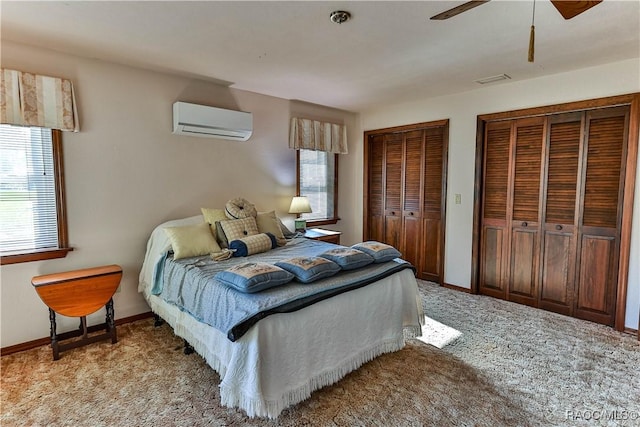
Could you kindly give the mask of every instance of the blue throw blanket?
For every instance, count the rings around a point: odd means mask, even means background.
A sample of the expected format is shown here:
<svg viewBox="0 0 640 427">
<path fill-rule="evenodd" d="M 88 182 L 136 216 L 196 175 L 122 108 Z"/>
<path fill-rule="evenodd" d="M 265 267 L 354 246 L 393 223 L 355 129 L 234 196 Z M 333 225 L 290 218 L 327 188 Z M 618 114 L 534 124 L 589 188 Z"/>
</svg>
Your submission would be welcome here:
<svg viewBox="0 0 640 427">
<path fill-rule="evenodd" d="M 400 259 L 378 264 L 373 264 L 356 270 L 342 271 L 331 277 L 308 284 L 302 284 L 294 281 L 278 287 L 251 294 L 239 292 L 214 279 L 215 274 L 236 264 L 248 261 L 273 263 L 289 258 L 301 256 L 316 256 L 337 246 L 328 243 L 304 239 L 292 244 L 248 257 L 233 258 L 220 262 L 214 262 L 208 256 L 173 260 L 172 254 L 162 258 L 156 270 L 156 282 L 153 286 L 153 291 L 166 301 L 189 313 L 198 320 L 211 326 L 226 334 L 230 341 L 236 341 L 259 320 L 271 314 L 291 312 L 347 291 L 365 286 L 401 270 L 414 267 L 409 263 Z"/>
</svg>

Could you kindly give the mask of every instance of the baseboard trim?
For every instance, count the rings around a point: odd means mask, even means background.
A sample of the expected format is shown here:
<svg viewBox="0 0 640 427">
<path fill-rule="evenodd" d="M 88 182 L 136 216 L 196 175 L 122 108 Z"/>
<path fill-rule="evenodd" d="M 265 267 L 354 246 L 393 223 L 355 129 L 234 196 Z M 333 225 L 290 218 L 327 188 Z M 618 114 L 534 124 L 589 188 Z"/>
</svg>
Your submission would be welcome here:
<svg viewBox="0 0 640 427">
<path fill-rule="evenodd" d="M 637 335 L 638 334 L 638 330 L 632 328 L 626 327 L 625 328 L 623 332 L 626 333 L 633 335 Z M 640 341 L 640 335 L 638 335 L 639 339 Z"/>
<path fill-rule="evenodd" d="M 2 348 L 0 348 L 0 356 L 4 356 L 32 349 L 45 345 L 49 345 L 51 342 L 50 337 L 46 337 Z M 117 326 L 148 318 L 153 317 L 153 313 L 151 311 L 123 318 L 117 319 L 115 321 L 116 326 Z M 78 330 L 57 334 L 60 341 L 78 336 L 82 333 Z M 100 331 L 105 329 L 106 323 L 95 325 L 93 325 L 87 328 L 89 333 Z"/>
<path fill-rule="evenodd" d="M 466 293 L 472 293 L 470 288 L 464 288 L 459 286 L 446 283 L 442 283 L 442 285 L 440 286 L 450 289 L 460 291 Z"/>
</svg>

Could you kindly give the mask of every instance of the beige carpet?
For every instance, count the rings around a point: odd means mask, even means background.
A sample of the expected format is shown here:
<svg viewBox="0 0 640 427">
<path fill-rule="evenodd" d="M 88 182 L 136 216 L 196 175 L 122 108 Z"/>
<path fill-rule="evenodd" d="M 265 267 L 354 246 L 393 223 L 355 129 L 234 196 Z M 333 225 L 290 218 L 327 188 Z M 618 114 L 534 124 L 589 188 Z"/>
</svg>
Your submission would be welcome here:
<svg viewBox="0 0 640 427">
<path fill-rule="evenodd" d="M 342 426 L 489 426 L 640 425 L 640 344 L 632 336 L 618 333 L 606 327 L 486 297 L 470 295 L 420 282 L 426 312 L 432 319 L 462 333 L 442 350 L 414 339 L 401 351 L 379 357 L 334 385 L 315 392 L 309 400 L 287 410 L 275 421 L 247 418 L 242 412 L 219 406 L 218 375 L 196 355 L 185 356 L 182 352 L 182 340 L 175 337 L 167 325 L 155 329 L 150 319 L 118 327 L 119 342 L 115 345 L 104 342 L 62 353 L 60 361 L 52 362 L 50 347 L 44 347 L 4 357 L 1 361 L 1 426 Z"/>
</svg>

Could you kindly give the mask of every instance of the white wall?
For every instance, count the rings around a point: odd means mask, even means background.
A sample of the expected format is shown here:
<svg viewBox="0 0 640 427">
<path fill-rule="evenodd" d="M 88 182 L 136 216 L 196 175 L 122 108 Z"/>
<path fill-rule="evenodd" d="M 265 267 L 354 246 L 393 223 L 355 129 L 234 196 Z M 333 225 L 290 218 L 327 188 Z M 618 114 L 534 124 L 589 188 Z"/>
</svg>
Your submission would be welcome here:
<svg viewBox="0 0 640 427">
<path fill-rule="evenodd" d="M 382 106 L 378 109 L 361 113 L 362 131 L 449 118 L 450 120 L 445 262 L 445 282 L 470 289 L 473 215 L 474 170 L 477 115 L 577 101 L 636 92 L 640 92 L 640 60 L 634 59 L 531 80 L 496 84 L 473 91 L 405 104 Z M 626 326 L 635 330 L 638 326 L 640 300 L 640 172 L 636 179 L 636 192 L 633 215 L 632 239 L 626 317 Z M 362 156 L 350 165 L 358 171 L 353 175 L 362 177 Z M 455 193 L 461 194 L 462 203 L 457 206 L 454 202 Z M 362 217 L 357 227 L 362 230 Z"/>
<path fill-rule="evenodd" d="M 120 289 L 114 298 L 116 319 L 150 311 L 145 302 L 137 292 L 138 278 L 148 237 L 154 227 L 163 221 L 200 214 L 200 207 L 223 207 L 225 202 L 234 197 L 244 197 L 254 203 L 259 210 L 276 210 L 279 215 L 286 217 L 291 198 L 295 193 L 295 152 L 288 149 L 289 118 L 296 114 L 345 122 L 350 129 L 350 137 L 355 139 L 355 115 L 343 111 L 236 90 L 201 81 L 70 56 L 2 41 L 2 67 L 68 78 L 73 81 L 79 108 L 81 132 L 63 134 L 69 237 L 74 250 L 62 259 L 1 266 L 1 303 L 1 348 L 49 336 L 48 310 L 38 297 L 30 282 L 33 276 L 112 263 L 122 265 L 124 273 Z M 172 135 L 172 103 L 178 100 L 252 112 L 254 121 L 253 137 L 245 143 L 222 140 Z M 59 332 L 78 328 L 78 320 L 59 316 Z M 89 324 L 104 322 L 104 314 L 103 309 L 89 318 Z"/>
</svg>

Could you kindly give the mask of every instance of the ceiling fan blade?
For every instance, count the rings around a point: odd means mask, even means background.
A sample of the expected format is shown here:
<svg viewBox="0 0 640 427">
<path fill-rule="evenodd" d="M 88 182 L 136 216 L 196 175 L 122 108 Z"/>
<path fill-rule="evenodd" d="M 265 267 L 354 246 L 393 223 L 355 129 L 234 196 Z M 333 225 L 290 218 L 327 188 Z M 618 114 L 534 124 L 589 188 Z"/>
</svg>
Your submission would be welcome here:
<svg viewBox="0 0 640 427">
<path fill-rule="evenodd" d="M 488 2 L 489 0 L 479 0 L 475 1 L 468 1 L 460 5 L 438 14 L 429 18 L 432 20 L 445 20 L 476 7 Z"/>
<path fill-rule="evenodd" d="M 551 0 L 551 2 L 564 18 L 568 20 L 587 10 L 601 2 L 603 0 L 583 1 L 555 0 Z"/>
</svg>

